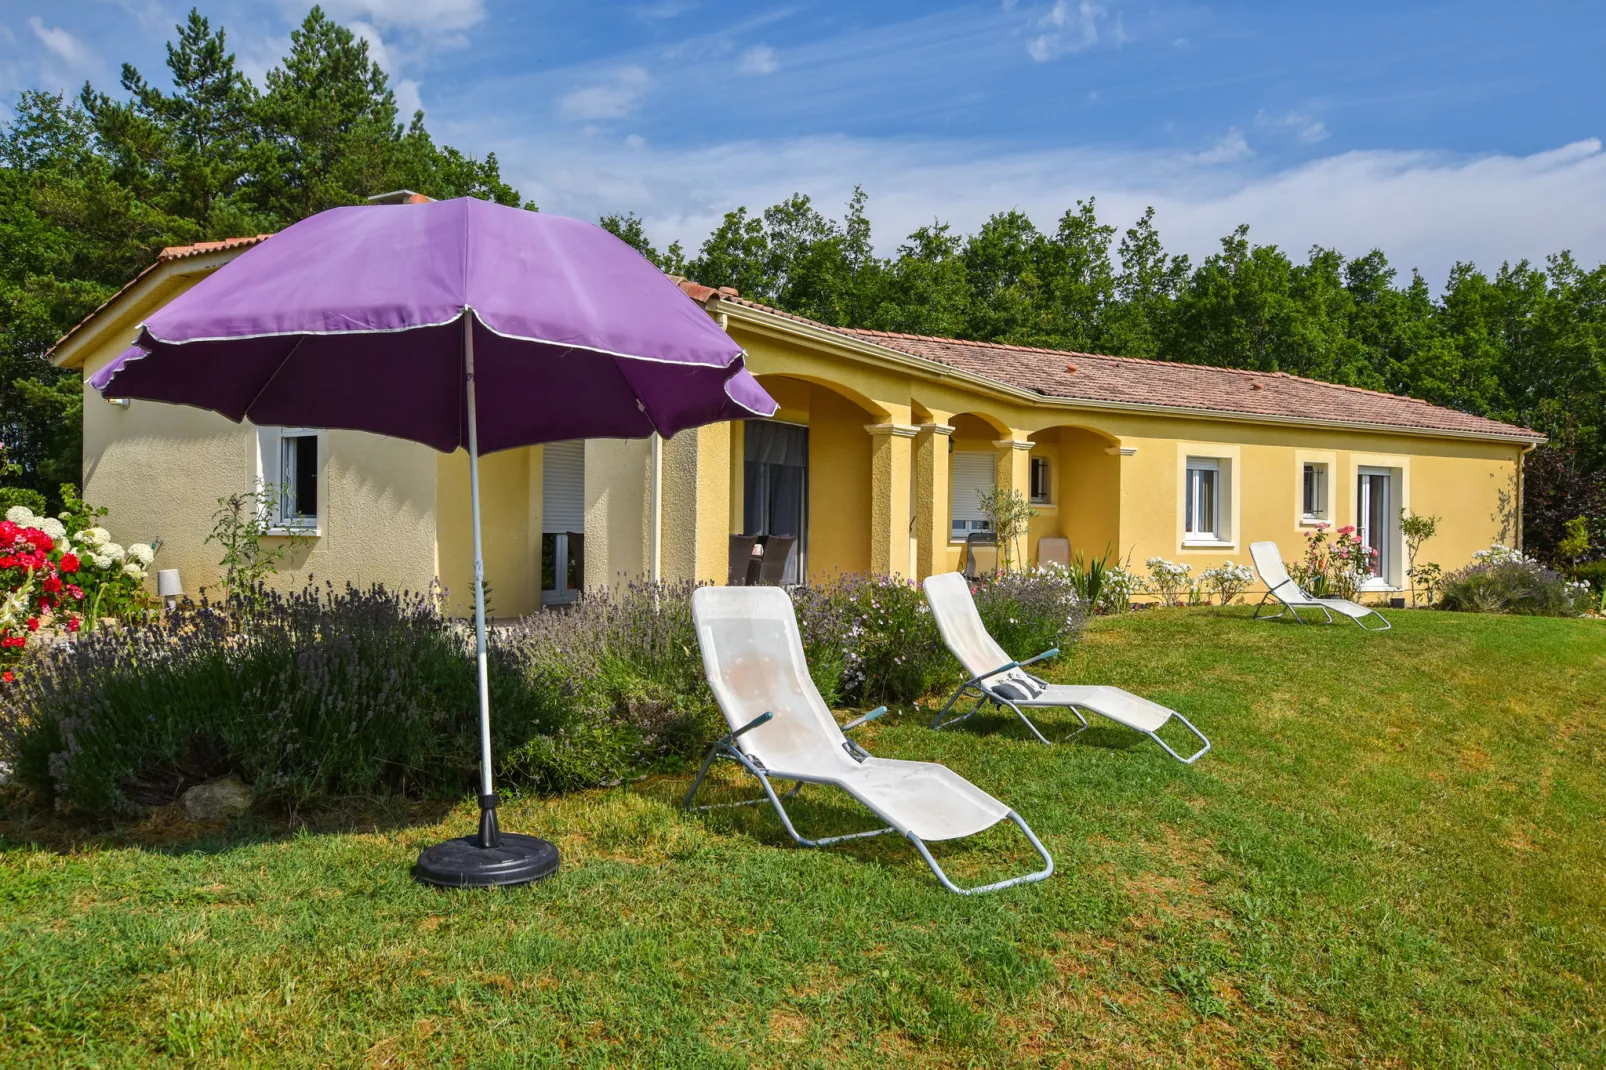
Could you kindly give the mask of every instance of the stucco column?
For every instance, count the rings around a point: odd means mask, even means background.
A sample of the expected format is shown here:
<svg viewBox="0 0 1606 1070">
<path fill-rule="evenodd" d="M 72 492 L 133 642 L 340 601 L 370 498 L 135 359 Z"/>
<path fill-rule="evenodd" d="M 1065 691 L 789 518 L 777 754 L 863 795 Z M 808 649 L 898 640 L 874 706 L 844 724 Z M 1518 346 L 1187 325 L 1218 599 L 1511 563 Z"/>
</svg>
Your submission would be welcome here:
<svg viewBox="0 0 1606 1070">
<path fill-rule="evenodd" d="M 1033 445 L 1022 432 L 1016 432 L 1013 437 L 993 441 L 993 445 L 997 451 L 995 481 L 998 488 L 1019 490 L 1023 496 L 1030 496 L 1030 451 Z"/>
<path fill-rule="evenodd" d="M 864 426 L 872 438 L 871 463 L 871 543 L 870 566 L 873 573 L 911 577 L 913 572 L 909 558 L 911 447 L 918 428 L 910 424 L 886 423 Z"/>
<path fill-rule="evenodd" d="M 993 441 L 996 452 L 995 484 L 998 488 L 1018 491 L 1023 498 L 1030 499 L 1030 451 L 1033 445 L 1024 432 L 1014 431 L 1011 437 Z M 1019 568 L 1028 563 L 1030 558 L 1027 536 L 1024 532 L 1009 552 L 1014 567 Z M 1002 563 L 1002 546 L 1000 559 Z"/>
<path fill-rule="evenodd" d="M 663 459 L 662 554 L 663 578 L 668 581 L 723 582 L 728 572 L 731 477 L 731 423 L 715 423 L 684 431 L 665 441 Z"/>
<path fill-rule="evenodd" d="M 914 446 L 916 559 L 913 563 L 913 578 L 922 579 L 946 569 L 946 547 L 950 537 L 950 504 L 949 449 L 954 428 L 944 423 L 927 423 L 918 425 Z"/>
</svg>

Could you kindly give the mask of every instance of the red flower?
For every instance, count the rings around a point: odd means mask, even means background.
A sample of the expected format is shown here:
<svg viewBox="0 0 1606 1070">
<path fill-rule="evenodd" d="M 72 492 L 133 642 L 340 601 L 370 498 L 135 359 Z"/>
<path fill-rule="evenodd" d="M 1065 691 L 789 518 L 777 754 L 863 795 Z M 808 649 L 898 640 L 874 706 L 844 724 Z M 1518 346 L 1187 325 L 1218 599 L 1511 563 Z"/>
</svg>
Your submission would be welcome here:
<svg viewBox="0 0 1606 1070">
<path fill-rule="evenodd" d="M 12 683 L 16 679 L 12 671 L 6 671 L 0 674 L 0 681 L 7 683 Z"/>
<path fill-rule="evenodd" d="M 38 617 L 29 617 L 26 622 L 26 626 L 30 632 L 37 632 L 40 626 L 40 621 Z"/>
<path fill-rule="evenodd" d="M 44 591 L 52 593 L 60 592 L 63 588 L 63 581 L 57 576 L 49 576 L 43 582 L 42 586 Z"/>
<path fill-rule="evenodd" d="M 80 566 L 79 558 L 74 554 L 68 553 L 63 555 L 59 564 L 60 571 L 71 574 L 77 572 Z"/>
<path fill-rule="evenodd" d="M 80 629 L 81 623 L 80 619 L 76 617 L 68 619 L 67 627 L 69 632 L 76 632 Z"/>
<path fill-rule="evenodd" d="M 10 569 L 18 567 L 19 563 L 18 558 L 14 555 L 8 554 L 0 557 L 0 569 Z"/>
<path fill-rule="evenodd" d="M 39 552 L 48 552 L 54 548 L 54 541 L 44 532 L 35 528 L 27 528 L 22 533 L 23 537 Z"/>
<path fill-rule="evenodd" d="M 7 542 L 14 539 L 21 529 L 12 521 L 0 519 L 0 542 Z"/>
<path fill-rule="evenodd" d="M 76 585 L 69 584 L 66 589 L 71 598 L 81 601 L 84 597 L 84 592 L 82 588 Z"/>
</svg>

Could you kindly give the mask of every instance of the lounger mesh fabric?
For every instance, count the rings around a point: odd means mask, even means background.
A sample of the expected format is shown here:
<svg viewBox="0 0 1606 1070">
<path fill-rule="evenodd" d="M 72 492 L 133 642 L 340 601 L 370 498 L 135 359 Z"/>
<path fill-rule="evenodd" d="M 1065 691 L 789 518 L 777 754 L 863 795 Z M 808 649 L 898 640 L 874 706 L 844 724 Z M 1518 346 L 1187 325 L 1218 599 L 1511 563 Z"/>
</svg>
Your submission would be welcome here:
<svg viewBox="0 0 1606 1070">
<path fill-rule="evenodd" d="M 1273 598 L 1282 603 L 1296 622 L 1307 623 L 1298 615 L 1298 607 L 1306 607 L 1338 613 L 1349 618 L 1365 630 L 1382 631 L 1391 628 L 1390 622 L 1374 609 L 1346 599 L 1314 597 L 1304 590 L 1288 573 L 1276 542 L 1263 541 L 1250 544 L 1250 553 L 1257 572 L 1268 589 L 1255 613 L 1256 619 L 1277 619 L 1283 612 L 1261 617 L 1260 612 L 1266 601 Z M 1383 622 L 1382 627 L 1368 628 L 1363 620 L 1373 615 Z M 1330 615 L 1326 622 L 1331 623 Z"/>
<path fill-rule="evenodd" d="M 868 758 L 861 762 L 848 753 L 847 740 L 810 678 L 790 599 L 778 588 L 733 589 L 705 588 L 697 592 L 696 622 L 709 681 L 732 729 L 738 728 L 764 713 L 773 713 L 773 720 L 741 736 L 735 744 L 773 777 L 835 784 L 867 803 L 900 833 L 912 833 L 927 841 L 961 838 L 989 828 L 1009 814 L 1009 808 L 943 766 L 931 763 Z"/>
<path fill-rule="evenodd" d="M 1051 875 L 1053 862 L 1022 819 L 1002 803 L 944 766 L 932 763 L 874 758 L 847 739 L 811 681 L 790 598 L 781 588 L 704 588 L 695 591 L 692 607 L 707 679 L 733 733 L 712 750 L 697 783 L 722 748 L 763 781 L 769 801 L 782 808 L 768 783 L 770 778 L 835 786 L 850 794 L 888 823 L 890 829 L 912 840 L 947 888 L 957 892 L 986 891 Z M 1046 862 L 1044 871 L 977 889 L 954 887 L 921 842 L 958 839 L 987 829 L 1008 817 L 1020 827 Z M 798 842 L 814 846 L 831 840 L 810 841 L 798 836 L 782 809 L 781 817 Z M 741 731 L 766 713 L 771 719 Z"/>
<path fill-rule="evenodd" d="M 1040 741 L 1049 742 L 1020 709 L 1024 708 L 1070 708 L 1081 718 L 1080 709 L 1087 709 L 1153 737 L 1168 753 L 1189 764 L 1210 749 L 1210 742 L 1176 711 L 1121 689 L 1109 686 L 1050 684 L 1015 666 L 1015 660 L 993 640 L 978 612 L 967 579 L 957 572 L 928 577 L 923 586 L 944 642 L 971 678 L 949 701 L 933 725 L 939 727 L 965 718 L 943 721 L 948 710 L 973 687 L 978 693 L 978 704 L 987 697 L 1010 705 Z M 1203 741 L 1204 747 L 1191 758 L 1183 758 L 1154 734 L 1174 716 Z"/>
</svg>

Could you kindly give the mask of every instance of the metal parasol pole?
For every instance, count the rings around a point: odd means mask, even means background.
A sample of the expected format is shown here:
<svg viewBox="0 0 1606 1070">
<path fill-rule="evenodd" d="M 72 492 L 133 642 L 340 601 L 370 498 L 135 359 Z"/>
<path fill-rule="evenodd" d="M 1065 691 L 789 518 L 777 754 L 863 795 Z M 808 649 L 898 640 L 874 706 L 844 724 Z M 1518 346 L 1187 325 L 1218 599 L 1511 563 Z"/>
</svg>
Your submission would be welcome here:
<svg viewBox="0 0 1606 1070">
<path fill-rule="evenodd" d="M 463 353 L 473 536 L 473 571 L 477 659 L 477 677 L 481 746 L 480 826 L 477 837 L 459 837 L 423 849 L 414 874 L 427 883 L 448 887 L 484 887 L 523 884 L 555 874 L 560 862 L 558 850 L 552 843 L 532 836 L 500 832 L 497 814 L 498 800 L 493 786 L 487 640 L 484 599 L 484 566 L 482 536 L 473 333 L 474 312 L 466 306 L 463 313 Z"/>
<path fill-rule="evenodd" d="M 480 847 L 497 847 L 500 835 L 496 814 L 497 801 L 493 785 L 487 643 L 484 604 L 484 580 L 473 339 L 473 312 L 465 307 L 463 318 L 465 378 L 473 540 L 473 571 L 477 657 L 477 675 L 481 741 Z"/>
</svg>

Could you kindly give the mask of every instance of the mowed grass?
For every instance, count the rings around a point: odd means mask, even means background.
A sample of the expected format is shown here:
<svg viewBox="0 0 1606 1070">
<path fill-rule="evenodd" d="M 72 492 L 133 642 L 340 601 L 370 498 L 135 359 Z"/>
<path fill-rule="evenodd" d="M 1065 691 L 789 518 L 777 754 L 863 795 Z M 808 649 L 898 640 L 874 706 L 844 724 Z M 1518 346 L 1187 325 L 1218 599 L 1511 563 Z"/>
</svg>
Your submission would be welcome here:
<svg viewBox="0 0 1606 1070">
<path fill-rule="evenodd" d="M 1606 624 L 1397 611 L 1391 634 L 1249 622 L 1246 611 L 1195 608 L 1099 620 L 1049 675 L 1125 686 L 1184 711 L 1216 744 L 1193 769 L 1105 721 L 1066 746 L 1043 747 L 1005 718 L 933 734 L 925 710 L 886 718 L 861 735 L 874 753 L 944 762 L 1025 814 L 1056 856 L 1051 880 L 969 900 L 944 893 L 906 842 L 885 838 L 811 852 L 791 845 L 766 807 L 687 816 L 676 808 L 689 776 L 505 806 L 503 827 L 549 836 L 563 850 L 564 870 L 543 885 L 500 892 L 441 892 L 413 883 L 408 869 L 422 845 L 469 829 L 473 812 L 377 804 L 311 818 L 299 829 L 265 820 L 207 834 L 160 820 L 96 836 L 15 814 L 0 847 L 0 1065 L 852 1066 L 857 1065 L 1598 1065 L 1606 1062 L 1606 861 Z M 974 883 L 1035 867 L 1035 856 L 1008 825 L 938 852 L 954 876 Z M 867 815 L 822 789 L 806 788 L 792 812 L 806 830 L 868 828 Z M 716 797 L 749 790 L 727 770 Z"/>
</svg>

